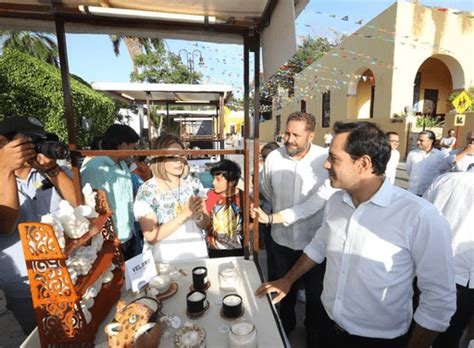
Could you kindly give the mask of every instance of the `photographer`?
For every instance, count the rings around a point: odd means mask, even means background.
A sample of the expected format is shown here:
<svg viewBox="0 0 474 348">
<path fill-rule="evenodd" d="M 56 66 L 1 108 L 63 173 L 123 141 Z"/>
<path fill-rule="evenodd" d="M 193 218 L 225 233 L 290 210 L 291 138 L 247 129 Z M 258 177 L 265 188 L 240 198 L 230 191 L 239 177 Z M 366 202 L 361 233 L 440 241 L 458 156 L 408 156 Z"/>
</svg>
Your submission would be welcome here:
<svg viewBox="0 0 474 348">
<path fill-rule="evenodd" d="M 4 291 L 7 301 L 7 308 L 12 311 L 27 336 L 36 325 L 24 256 L 16 224 L 24 222 L 40 221 L 41 216 L 56 211 L 59 207 L 59 203 L 62 198 L 66 199 L 72 206 L 77 206 L 72 180 L 63 169 L 56 164 L 56 160 L 45 156 L 45 152 L 51 157 L 61 158 L 67 151 L 64 144 L 51 140 L 58 139 L 55 135 L 45 132 L 37 119 L 30 117 L 11 117 L 0 122 L 0 178 L 1 182 L 0 197 L 1 212 L 0 235 L 0 288 Z"/>
</svg>

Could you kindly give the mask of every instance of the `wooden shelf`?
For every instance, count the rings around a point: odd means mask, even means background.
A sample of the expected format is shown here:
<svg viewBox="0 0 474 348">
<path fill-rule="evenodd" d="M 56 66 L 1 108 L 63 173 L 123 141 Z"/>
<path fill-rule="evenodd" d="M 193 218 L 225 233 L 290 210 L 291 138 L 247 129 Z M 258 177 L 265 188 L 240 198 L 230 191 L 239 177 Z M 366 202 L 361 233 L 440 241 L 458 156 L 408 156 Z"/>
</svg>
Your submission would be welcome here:
<svg viewBox="0 0 474 348">
<path fill-rule="evenodd" d="M 92 220 L 89 231 L 80 238 L 76 239 L 71 239 L 66 237 L 66 244 L 64 253 L 67 258 L 76 250 L 87 243 L 91 238 L 100 233 L 106 221 L 112 214 L 109 211 L 108 213 L 99 215 L 98 217 Z"/>
<path fill-rule="evenodd" d="M 120 243 L 114 230 L 110 212 L 104 191 L 98 191 L 96 210 L 100 215 L 91 222 L 90 231 L 78 240 L 67 239 L 65 251 L 61 251 L 53 229 L 50 225 L 34 222 L 30 222 L 19 224 L 19 230 L 25 258 L 35 314 L 42 347 L 60 347 L 64 346 L 73 347 L 94 347 L 93 341 L 99 326 L 119 299 L 124 279 L 124 262 L 120 247 Z M 73 286 L 65 260 L 78 248 L 87 244 L 91 238 L 100 233 L 104 237 L 104 242 L 88 275 L 78 277 L 77 284 Z M 114 277 L 110 283 L 104 284 L 94 301 L 94 305 L 90 310 L 92 317 L 91 322 L 87 325 L 80 303 L 83 293 L 107 270 L 113 262 L 117 268 L 113 271 Z"/>
<path fill-rule="evenodd" d="M 121 289 L 123 285 L 124 280 L 123 275 L 123 271 L 119 269 L 116 269 L 113 271 L 114 277 L 112 281 L 102 286 L 101 290 L 97 296 L 94 300 L 94 306 L 92 306 L 90 310 L 92 317 L 91 321 L 88 325 L 88 331 L 86 334 L 90 337 L 88 337 L 87 341 L 94 342 L 95 336 L 97 331 L 99 327 L 106 318 L 111 309 L 109 305 L 110 302 L 117 303 L 120 298 L 121 294 Z"/>
<path fill-rule="evenodd" d="M 78 277 L 78 279 L 75 285 L 76 292 L 79 297 L 82 297 L 87 289 L 106 271 L 107 271 L 111 264 L 114 256 L 115 248 L 113 241 L 104 241 L 102 248 L 98 254 L 96 259 L 89 273 L 86 275 Z"/>
</svg>

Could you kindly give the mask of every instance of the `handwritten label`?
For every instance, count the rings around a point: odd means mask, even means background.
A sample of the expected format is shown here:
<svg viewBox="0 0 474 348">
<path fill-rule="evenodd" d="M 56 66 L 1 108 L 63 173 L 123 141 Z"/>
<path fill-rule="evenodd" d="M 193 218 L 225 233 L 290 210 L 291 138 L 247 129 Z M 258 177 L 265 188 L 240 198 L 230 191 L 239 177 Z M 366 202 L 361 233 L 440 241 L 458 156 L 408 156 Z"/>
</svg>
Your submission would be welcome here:
<svg viewBox="0 0 474 348">
<path fill-rule="evenodd" d="M 129 260 L 125 262 L 126 274 L 126 286 L 127 290 L 131 288 L 133 292 L 138 292 L 141 288 L 147 284 L 150 279 L 157 275 L 157 272 L 154 259 L 151 250 L 148 251 L 136 256 Z"/>
</svg>

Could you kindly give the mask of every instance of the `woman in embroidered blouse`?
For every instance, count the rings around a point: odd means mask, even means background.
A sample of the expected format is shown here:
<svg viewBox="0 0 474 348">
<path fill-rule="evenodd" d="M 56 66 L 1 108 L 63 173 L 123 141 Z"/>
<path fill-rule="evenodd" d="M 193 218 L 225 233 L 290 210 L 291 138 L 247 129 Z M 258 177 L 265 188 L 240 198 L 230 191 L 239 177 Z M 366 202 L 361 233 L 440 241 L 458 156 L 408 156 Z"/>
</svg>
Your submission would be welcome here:
<svg viewBox="0 0 474 348">
<path fill-rule="evenodd" d="M 145 240 L 144 251 L 152 248 L 155 261 L 163 261 L 184 260 L 207 257 L 207 249 L 202 229 L 208 226 L 209 220 L 203 199 L 196 194 L 203 192 L 204 188 L 198 179 L 187 175 L 189 169 L 185 156 L 159 156 L 152 159 L 150 167 L 154 176 L 144 183 L 140 188 L 137 194 L 134 205 L 135 220 L 139 221 Z M 156 139 L 154 149 L 185 149 L 182 143 L 176 136 L 165 134 Z"/>
</svg>

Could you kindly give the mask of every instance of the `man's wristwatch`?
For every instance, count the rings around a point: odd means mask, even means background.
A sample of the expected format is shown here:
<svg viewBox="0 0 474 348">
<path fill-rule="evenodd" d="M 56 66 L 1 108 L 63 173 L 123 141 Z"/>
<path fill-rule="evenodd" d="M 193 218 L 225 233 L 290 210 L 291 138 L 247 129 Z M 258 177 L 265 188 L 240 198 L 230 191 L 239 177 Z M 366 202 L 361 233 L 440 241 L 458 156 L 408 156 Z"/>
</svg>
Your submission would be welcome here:
<svg viewBox="0 0 474 348">
<path fill-rule="evenodd" d="M 46 170 L 45 173 L 48 177 L 52 178 L 57 176 L 61 170 L 61 167 L 58 165 L 53 166 L 53 167 Z"/>
</svg>

